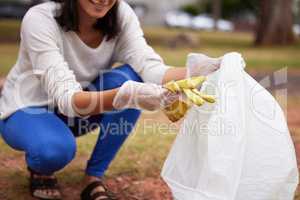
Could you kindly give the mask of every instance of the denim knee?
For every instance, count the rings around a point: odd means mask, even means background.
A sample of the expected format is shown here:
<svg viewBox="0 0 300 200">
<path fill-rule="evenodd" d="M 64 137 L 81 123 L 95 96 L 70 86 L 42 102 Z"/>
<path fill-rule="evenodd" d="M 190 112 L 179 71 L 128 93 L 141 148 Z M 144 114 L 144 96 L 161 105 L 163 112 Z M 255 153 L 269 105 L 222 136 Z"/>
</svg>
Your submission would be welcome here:
<svg viewBox="0 0 300 200">
<path fill-rule="evenodd" d="M 130 65 L 126 64 L 112 70 L 110 73 L 104 74 L 103 79 L 103 80 L 105 84 L 105 89 L 109 88 L 110 89 L 121 87 L 125 82 L 130 80 L 133 81 L 139 82 L 143 82 L 141 78 L 133 69 Z"/>
<path fill-rule="evenodd" d="M 125 65 L 120 66 L 114 69 L 115 71 L 119 71 L 125 74 L 125 79 L 121 80 L 123 81 L 122 83 L 126 82 L 126 81 L 130 80 L 138 82 L 143 82 L 142 79 L 134 70 L 129 64 L 125 64 Z"/>
<path fill-rule="evenodd" d="M 141 78 L 133 69 L 130 65 L 127 64 L 113 69 L 98 76 L 87 89 L 87 90 L 92 91 L 100 91 L 114 89 L 119 87 L 123 85 L 126 81 L 130 80 L 138 82 L 143 82 Z"/>
<path fill-rule="evenodd" d="M 72 161 L 75 156 L 76 152 L 76 145 L 75 140 L 71 142 L 69 142 L 62 141 L 59 143 L 48 143 L 45 145 L 39 145 L 39 147 L 33 148 L 27 152 L 26 158 L 28 163 L 29 167 L 38 172 L 44 174 L 51 174 L 62 169 L 68 164 Z"/>
</svg>

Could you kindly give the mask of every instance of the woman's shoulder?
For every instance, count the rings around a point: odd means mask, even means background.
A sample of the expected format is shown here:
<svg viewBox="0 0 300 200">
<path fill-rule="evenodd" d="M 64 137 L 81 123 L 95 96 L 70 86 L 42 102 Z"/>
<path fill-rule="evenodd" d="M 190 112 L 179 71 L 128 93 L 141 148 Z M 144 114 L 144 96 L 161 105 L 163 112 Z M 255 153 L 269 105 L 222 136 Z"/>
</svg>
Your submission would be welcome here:
<svg viewBox="0 0 300 200">
<path fill-rule="evenodd" d="M 120 18 L 126 18 L 124 19 L 130 18 L 137 15 L 135 13 L 128 3 L 123 0 L 120 0 L 119 5 L 119 13 L 118 11 Z"/>
<path fill-rule="evenodd" d="M 119 5 L 119 12 L 118 10 L 119 19 L 123 25 L 131 22 L 137 19 L 137 16 L 134 11 L 131 7 L 127 2 L 124 1 L 126 0 L 120 0 Z"/>
<path fill-rule="evenodd" d="M 60 7 L 60 4 L 53 2 L 44 2 L 46 3 L 39 4 L 29 9 L 22 20 L 21 31 L 30 32 L 39 30 L 40 31 L 42 30 L 50 32 L 56 33 L 58 29 L 58 25 L 55 18 Z"/>
<path fill-rule="evenodd" d="M 46 22 L 55 22 L 55 17 L 59 11 L 61 6 L 59 3 L 53 2 L 47 2 L 39 4 L 35 6 L 34 6 L 28 10 L 23 19 L 23 23 L 25 21 L 31 20 L 29 21 L 36 21 L 40 22 L 44 20 Z"/>
</svg>

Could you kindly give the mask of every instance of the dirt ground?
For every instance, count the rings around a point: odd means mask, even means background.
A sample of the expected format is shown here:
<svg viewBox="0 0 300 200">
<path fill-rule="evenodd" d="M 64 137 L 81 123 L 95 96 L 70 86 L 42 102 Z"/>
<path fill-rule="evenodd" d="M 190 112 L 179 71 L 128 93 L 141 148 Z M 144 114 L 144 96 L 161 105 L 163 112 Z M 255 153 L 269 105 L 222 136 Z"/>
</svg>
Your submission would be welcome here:
<svg viewBox="0 0 300 200">
<path fill-rule="evenodd" d="M 158 174 L 156 177 L 148 177 L 142 180 L 139 180 L 129 175 L 122 175 L 115 178 L 110 178 L 106 180 L 108 186 L 119 196 L 121 200 L 171 200 L 171 194 L 168 188 Z M 300 82 L 300 70 L 293 71 L 289 71 L 288 78 L 288 83 L 287 85 L 289 97 L 292 96 L 292 103 L 289 98 L 287 113 L 288 117 L 288 122 L 295 145 L 297 154 L 298 161 L 300 161 L 300 106 L 299 108 L 300 96 L 299 88 Z M 66 200 L 78 200 L 82 185 L 74 183 L 62 183 L 61 186 Z M 20 166 L 24 165 L 22 159 L 17 157 L 8 157 L 4 160 L 0 160 L 0 174 L 1 172 L 1 168 L 20 168 L 20 172 L 23 176 L 25 172 Z M 10 200 L 5 195 L 5 190 L 11 187 L 16 188 L 23 192 L 26 191 L 26 179 L 19 185 L 12 185 L 4 180 L 0 180 L 0 200 Z M 266 75 L 272 75 L 268 72 L 249 72 L 258 80 L 259 80 Z M 23 199 L 30 200 L 33 199 L 26 195 Z M 295 198 L 300 200 L 300 195 Z M 0 89 L 1 87 L 1 77 L 0 79 Z M 271 92 L 274 88 L 270 88 Z M 298 165 L 300 168 L 300 163 Z"/>
<path fill-rule="evenodd" d="M 121 176 L 114 179 L 107 179 L 106 183 L 117 195 L 121 200 L 171 200 L 171 194 L 168 188 L 165 184 L 160 178 L 150 177 L 143 180 L 136 180 L 130 176 Z M 74 191 L 74 188 L 70 188 L 66 187 L 63 194 L 72 194 L 65 199 L 72 199 L 76 200 L 72 191 Z M 80 187 L 75 191 L 79 192 L 75 196 L 79 196 Z"/>
</svg>

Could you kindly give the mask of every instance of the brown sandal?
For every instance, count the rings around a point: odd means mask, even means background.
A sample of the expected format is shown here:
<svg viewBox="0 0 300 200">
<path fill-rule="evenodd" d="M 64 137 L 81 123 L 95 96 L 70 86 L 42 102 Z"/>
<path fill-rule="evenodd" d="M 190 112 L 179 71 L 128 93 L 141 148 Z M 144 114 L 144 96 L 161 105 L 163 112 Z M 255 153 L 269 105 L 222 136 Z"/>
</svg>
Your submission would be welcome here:
<svg viewBox="0 0 300 200">
<path fill-rule="evenodd" d="M 105 185 L 104 185 L 102 181 L 95 181 L 90 184 L 82 191 L 81 196 L 81 200 L 94 200 L 98 199 L 103 200 L 116 200 L 118 199 L 113 193 L 109 191 Z M 101 191 L 96 192 L 92 193 L 98 188 L 101 188 Z"/>
<path fill-rule="evenodd" d="M 30 186 L 30 192 L 33 197 L 38 198 L 41 200 L 61 200 L 61 195 L 57 180 L 56 178 L 50 177 L 38 177 L 43 175 L 32 170 L 28 168 L 28 169 L 30 173 L 30 180 L 29 178 Z M 47 195 L 46 191 L 48 191 L 50 190 L 58 192 L 59 195 Z"/>
</svg>

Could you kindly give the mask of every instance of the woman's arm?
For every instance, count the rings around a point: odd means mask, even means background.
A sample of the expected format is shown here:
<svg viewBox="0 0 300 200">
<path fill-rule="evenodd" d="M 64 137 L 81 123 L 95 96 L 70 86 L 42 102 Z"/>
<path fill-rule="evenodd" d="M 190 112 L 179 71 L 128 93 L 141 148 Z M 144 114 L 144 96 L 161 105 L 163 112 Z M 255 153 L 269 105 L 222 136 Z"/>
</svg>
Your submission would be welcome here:
<svg viewBox="0 0 300 200">
<path fill-rule="evenodd" d="M 107 110 L 111 110 L 114 108 L 120 110 L 131 108 L 136 109 L 141 109 L 151 111 L 153 111 L 169 105 L 179 98 L 177 93 L 172 93 L 166 89 L 158 85 L 149 83 L 143 83 L 132 81 L 126 81 L 120 88 L 106 91 L 98 92 L 80 92 L 76 93 L 73 97 L 73 105 L 74 109 L 78 114 L 83 116 L 92 115 L 96 114 L 101 113 Z"/>
<path fill-rule="evenodd" d="M 93 115 L 95 115 L 113 109 L 113 102 L 114 98 L 119 90 L 119 88 L 115 89 L 97 92 L 84 92 L 86 91 L 79 92 L 73 95 L 73 107 L 76 112 L 77 113 L 82 116 Z M 186 78 L 186 68 L 184 67 L 170 67 L 166 72 L 164 76 L 163 81 L 164 84 L 170 81 L 175 80 L 180 80 Z"/>
<path fill-rule="evenodd" d="M 97 92 L 91 92 L 83 91 L 75 93 L 73 96 L 72 103 L 73 101 L 73 107 L 76 113 L 82 116 L 94 115 L 105 112 L 106 111 L 113 110 L 113 101 L 119 89 L 120 88 L 109 90 Z"/>
<path fill-rule="evenodd" d="M 118 62 L 130 64 L 134 69 L 142 78 L 144 82 L 149 82 L 159 84 L 163 84 L 172 80 L 178 80 L 186 78 L 186 72 L 185 68 L 177 67 L 170 67 L 164 64 L 163 60 L 147 43 L 144 37 L 144 34 L 141 27 L 137 17 L 132 9 L 123 1 L 120 5 L 120 16 L 122 20 L 122 31 L 118 38 L 113 59 L 114 62 Z"/>
<path fill-rule="evenodd" d="M 32 72 L 36 79 L 41 81 L 40 82 L 41 87 L 48 96 L 49 101 L 58 107 L 59 111 L 66 116 L 74 117 L 78 114 L 73 110 L 72 99 L 74 94 L 82 91 L 82 88 L 80 84 L 76 79 L 74 72 L 70 69 L 61 52 L 61 48 L 60 44 L 61 34 L 58 26 L 54 18 L 39 10 L 33 8 L 28 11 L 23 19 L 21 29 L 21 44 L 25 47 L 32 67 Z M 15 84 L 20 84 L 23 82 L 18 80 Z"/>
<path fill-rule="evenodd" d="M 144 37 L 144 34 L 139 22 L 138 18 L 130 6 L 124 1 L 120 1 L 119 14 L 120 21 L 121 27 L 121 31 L 117 39 L 113 57 L 111 61 L 116 62 L 129 64 L 140 76 L 144 82 L 159 84 L 162 84 L 162 79 L 169 67 L 165 65 L 162 58 L 154 51 L 152 47 L 148 45 Z"/>
</svg>

